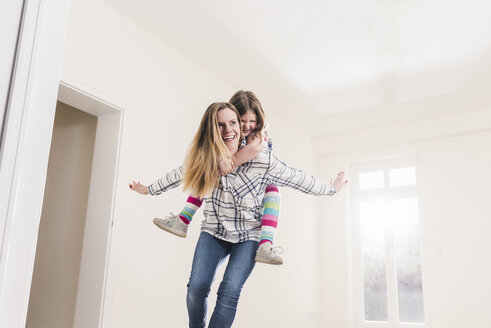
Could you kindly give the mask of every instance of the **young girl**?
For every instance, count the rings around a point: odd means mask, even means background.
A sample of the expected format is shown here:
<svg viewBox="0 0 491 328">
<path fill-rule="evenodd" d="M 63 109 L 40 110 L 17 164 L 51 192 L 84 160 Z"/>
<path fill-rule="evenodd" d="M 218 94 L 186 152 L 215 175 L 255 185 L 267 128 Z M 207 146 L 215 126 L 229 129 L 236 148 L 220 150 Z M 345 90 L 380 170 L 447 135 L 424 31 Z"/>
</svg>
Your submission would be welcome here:
<svg viewBox="0 0 491 328">
<path fill-rule="evenodd" d="M 271 148 L 271 140 L 265 138 L 266 132 L 266 118 L 261 104 L 253 92 L 240 90 L 233 95 L 229 102 L 236 107 L 241 117 L 241 125 L 243 134 L 246 139 L 246 144 L 230 159 L 226 158 L 220 160 L 218 164 L 221 173 L 225 175 L 231 173 L 234 168 L 250 161 L 256 157 L 263 147 L 263 141 L 268 143 Z M 273 247 L 274 239 L 279 217 L 281 198 L 278 188 L 274 184 L 270 184 L 266 188 L 265 196 L 262 202 L 263 206 L 259 247 L 256 254 L 255 261 L 270 264 L 282 265 L 283 260 L 278 253 L 281 248 Z M 187 236 L 187 229 L 192 220 L 195 213 L 202 205 L 202 199 L 193 195 L 189 195 L 182 211 L 177 215 L 172 214 L 164 219 L 155 218 L 154 223 L 159 227 L 164 230 L 184 238 Z"/>
</svg>

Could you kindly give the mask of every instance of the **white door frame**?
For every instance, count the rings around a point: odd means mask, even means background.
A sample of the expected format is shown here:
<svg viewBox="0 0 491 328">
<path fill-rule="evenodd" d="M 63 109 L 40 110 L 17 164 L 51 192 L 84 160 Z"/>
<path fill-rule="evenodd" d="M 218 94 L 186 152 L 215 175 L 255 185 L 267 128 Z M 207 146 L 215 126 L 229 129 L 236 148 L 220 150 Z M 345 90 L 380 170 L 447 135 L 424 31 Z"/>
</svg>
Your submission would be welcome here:
<svg viewBox="0 0 491 328">
<path fill-rule="evenodd" d="M 23 328 L 25 327 L 40 218 L 42 206 L 57 95 L 62 65 L 62 61 L 69 10 L 69 0 L 25 0 L 13 72 L 9 87 L 9 101 L 6 111 L 0 157 L 0 184 L 1 188 L 0 205 L 0 327 Z"/>
<path fill-rule="evenodd" d="M 110 292 L 107 287 L 111 235 L 119 153 L 123 122 L 123 106 L 112 100 L 61 76 L 62 61 L 69 10 L 69 0 L 25 0 L 12 78 L 9 87 L 9 97 L 0 154 L 0 270 L 0 327 L 25 328 L 43 199 L 56 105 L 57 99 L 98 117 L 94 160 L 88 204 L 85 236 L 91 235 L 91 242 L 85 242 L 83 246 L 74 322 L 74 327 L 103 327 L 105 319 L 103 308 L 110 303 Z"/>
<path fill-rule="evenodd" d="M 88 113 L 97 117 L 97 125 L 86 218 L 76 302 L 73 328 L 103 327 L 104 307 L 110 303 L 110 292 L 106 289 L 111 247 L 111 242 L 116 190 L 117 186 L 120 148 L 123 129 L 124 105 L 115 100 L 65 77 L 61 77 L 58 100 L 77 109 Z"/>
<path fill-rule="evenodd" d="M 24 1 L 2 1 L 0 4 L 0 42 L 2 49 L 0 52 L 0 141 L 2 140 L 3 130 L 3 122 L 10 86 L 17 46 L 17 41 L 19 36 L 24 3 Z"/>
</svg>

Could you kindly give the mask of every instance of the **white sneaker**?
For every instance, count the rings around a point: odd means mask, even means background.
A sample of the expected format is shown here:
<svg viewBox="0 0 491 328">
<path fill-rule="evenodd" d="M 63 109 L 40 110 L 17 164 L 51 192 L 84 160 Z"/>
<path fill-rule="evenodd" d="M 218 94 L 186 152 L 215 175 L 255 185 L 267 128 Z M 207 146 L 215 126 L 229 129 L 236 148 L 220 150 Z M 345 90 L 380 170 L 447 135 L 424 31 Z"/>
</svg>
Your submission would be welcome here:
<svg viewBox="0 0 491 328">
<path fill-rule="evenodd" d="M 160 228 L 173 234 L 186 239 L 187 235 L 188 226 L 179 218 L 179 216 L 172 213 L 171 212 L 169 217 L 168 215 L 165 219 L 157 218 L 153 218 L 153 223 Z"/>
<path fill-rule="evenodd" d="M 267 242 L 260 245 L 256 253 L 255 260 L 256 262 L 260 262 L 262 263 L 279 265 L 283 264 L 283 260 L 279 254 L 283 254 L 283 249 L 280 247 L 273 247 L 271 243 Z"/>
</svg>

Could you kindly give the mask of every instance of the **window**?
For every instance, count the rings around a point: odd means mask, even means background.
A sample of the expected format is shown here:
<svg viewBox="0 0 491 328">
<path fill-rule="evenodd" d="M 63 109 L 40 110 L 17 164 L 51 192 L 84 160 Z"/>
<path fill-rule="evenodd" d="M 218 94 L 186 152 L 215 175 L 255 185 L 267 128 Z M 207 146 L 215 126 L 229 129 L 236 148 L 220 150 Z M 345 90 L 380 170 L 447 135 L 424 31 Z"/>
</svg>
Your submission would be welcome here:
<svg viewBox="0 0 491 328">
<path fill-rule="evenodd" d="M 351 171 L 353 194 L 352 198 L 354 242 L 354 295 L 356 319 L 360 327 L 424 327 L 425 322 L 421 265 L 418 198 L 417 197 L 417 171 L 415 159 L 400 159 L 363 164 L 354 166 Z"/>
</svg>

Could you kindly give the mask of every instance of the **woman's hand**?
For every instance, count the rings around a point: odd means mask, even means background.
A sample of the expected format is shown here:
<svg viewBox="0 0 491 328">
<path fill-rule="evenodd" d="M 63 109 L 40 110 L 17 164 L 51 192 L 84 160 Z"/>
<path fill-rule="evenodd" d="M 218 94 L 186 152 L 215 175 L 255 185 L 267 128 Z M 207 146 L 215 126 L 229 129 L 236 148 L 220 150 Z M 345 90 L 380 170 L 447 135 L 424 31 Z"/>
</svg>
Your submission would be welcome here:
<svg viewBox="0 0 491 328">
<path fill-rule="evenodd" d="M 342 170 L 337 176 L 333 183 L 332 179 L 330 179 L 330 183 L 336 188 L 336 193 L 340 191 L 348 182 L 348 180 L 345 180 L 344 177 L 344 173 Z"/>
<path fill-rule="evenodd" d="M 136 192 L 140 193 L 141 194 L 149 194 L 148 188 L 140 183 L 141 182 L 137 182 L 133 181 L 133 183 L 129 183 L 129 188 Z"/>
<path fill-rule="evenodd" d="M 226 175 L 230 173 L 231 173 L 235 166 L 234 162 L 232 158 L 224 158 L 219 161 L 219 170 L 222 175 Z"/>
</svg>

